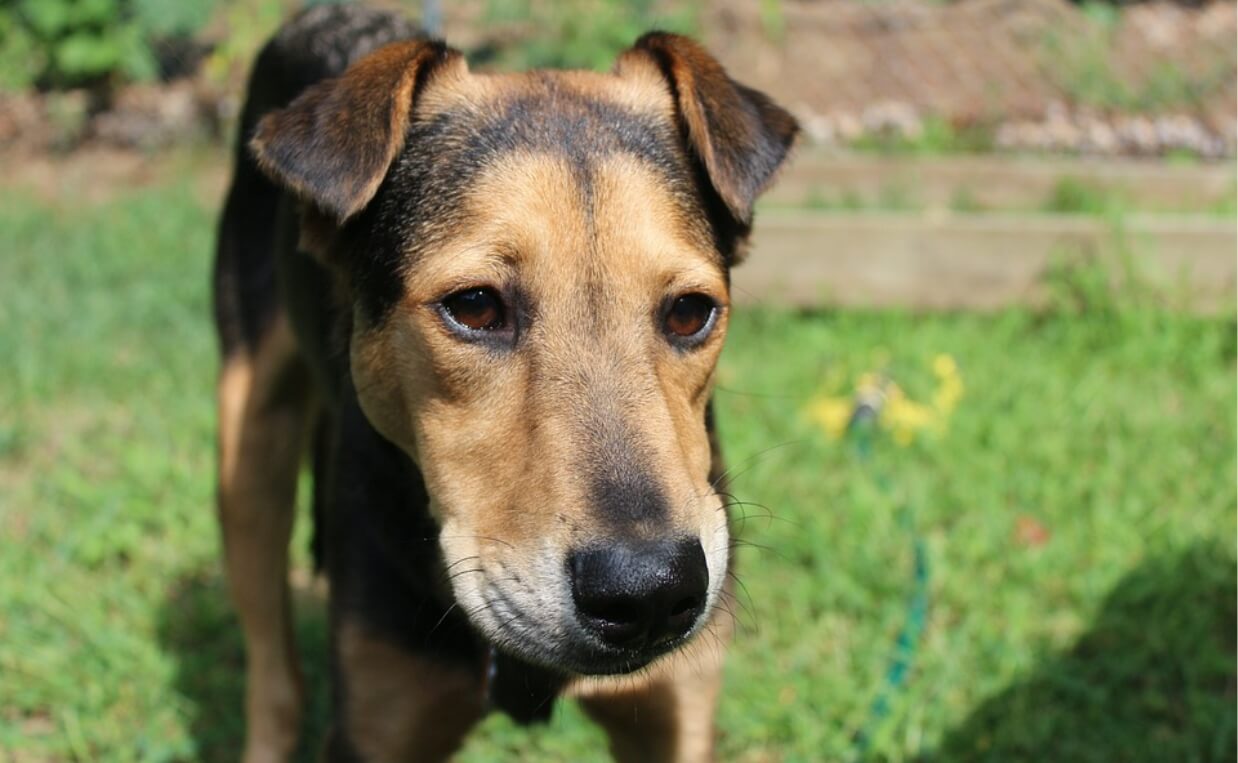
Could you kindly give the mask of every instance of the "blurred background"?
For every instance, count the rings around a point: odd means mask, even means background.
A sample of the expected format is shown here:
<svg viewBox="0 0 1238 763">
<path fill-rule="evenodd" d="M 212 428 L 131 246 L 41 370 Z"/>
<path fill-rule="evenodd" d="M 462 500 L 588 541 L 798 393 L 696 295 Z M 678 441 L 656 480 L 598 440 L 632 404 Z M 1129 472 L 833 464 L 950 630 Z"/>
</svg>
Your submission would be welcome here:
<svg viewBox="0 0 1238 763">
<path fill-rule="evenodd" d="M 570 0 L 389 1 L 467 52 L 475 69 L 608 68 L 617 53 L 650 27 L 699 36 L 737 78 L 792 109 L 805 130 L 797 155 L 759 206 L 752 256 L 735 274 L 736 314 L 715 397 L 738 504 L 737 631 L 719 721 L 718 758 L 739 761 L 1235 761 L 1236 743 L 1236 215 L 1236 3 L 1033 0 Z M 241 735 L 242 644 L 222 586 L 213 502 L 215 348 L 208 311 L 210 257 L 245 78 L 256 49 L 300 3 L 292 0 L 0 0 L 0 761 L 231 761 Z M 525 730 L 492 716 L 461 755 L 462 760 L 601 760 L 602 737 L 565 703 L 547 728 Z M 325 616 L 308 564 L 308 521 L 297 525 L 298 632 L 313 694 L 303 758 L 312 760 L 325 712 Z"/>
</svg>

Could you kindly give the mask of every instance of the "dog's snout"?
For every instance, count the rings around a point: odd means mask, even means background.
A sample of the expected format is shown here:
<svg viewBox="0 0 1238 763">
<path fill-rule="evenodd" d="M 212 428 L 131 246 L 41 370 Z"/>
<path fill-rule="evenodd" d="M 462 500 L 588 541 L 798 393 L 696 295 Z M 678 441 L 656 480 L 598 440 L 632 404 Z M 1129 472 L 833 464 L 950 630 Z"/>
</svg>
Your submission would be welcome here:
<svg viewBox="0 0 1238 763">
<path fill-rule="evenodd" d="M 669 642 L 686 635 L 696 623 L 705 606 L 709 575 L 705 557 L 699 539 L 614 544 L 573 553 L 568 561 L 573 597 L 579 621 L 609 646 L 629 649 L 641 649 Z"/>
</svg>

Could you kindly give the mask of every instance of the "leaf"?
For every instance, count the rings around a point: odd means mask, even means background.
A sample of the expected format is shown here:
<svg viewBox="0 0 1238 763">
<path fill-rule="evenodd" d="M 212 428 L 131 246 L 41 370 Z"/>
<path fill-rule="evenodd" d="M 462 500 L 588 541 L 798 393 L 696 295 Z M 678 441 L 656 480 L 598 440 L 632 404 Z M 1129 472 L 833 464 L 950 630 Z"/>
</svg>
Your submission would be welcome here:
<svg viewBox="0 0 1238 763">
<path fill-rule="evenodd" d="M 155 79 L 158 75 L 159 69 L 158 63 L 141 29 L 135 24 L 130 24 L 117 35 L 123 51 L 117 65 L 128 79 L 138 81 L 147 81 Z"/>
<path fill-rule="evenodd" d="M 69 27 L 71 20 L 71 6 L 67 0 L 22 0 L 20 7 L 20 13 L 27 23 L 39 36 L 48 39 L 58 36 Z"/>
<path fill-rule="evenodd" d="M 44 67 L 46 60 L 38 41 L 7 11 L 0 11 L 0 39 L 3 43 L 0 47 L 0 90 L 22 90 L 32 85 Z M 0 453 L 5 450 L 5 437 L 0 434 Z"/>
<path fill-rule="evenodd" d="M 182 0 L 178 2 L 166 0 L 130 0 L 135 20 L 147 33 L 159 36 L 170 36 L 190 34 L 202 28 L 208 22 L 216 4 L 215 0 Z"/>
<path fill-rule="evenodd" d="M 82 79 L 105 74 L 115 68 L 122 58 L 123 52 L 116 39 L 85 32 L 76 32 L 67 37 L 56 46 L 54 56 L 56 67 L 66 76 L 72 79 Z"/>
<path fill-rule="evenodd" d="M 74 27 L 93 26 L 108 26 L 116 24 L 121 19 L 121 12 L 116 0 L 77 0 L 70 8 L 70 19 Z"/>
</svg>

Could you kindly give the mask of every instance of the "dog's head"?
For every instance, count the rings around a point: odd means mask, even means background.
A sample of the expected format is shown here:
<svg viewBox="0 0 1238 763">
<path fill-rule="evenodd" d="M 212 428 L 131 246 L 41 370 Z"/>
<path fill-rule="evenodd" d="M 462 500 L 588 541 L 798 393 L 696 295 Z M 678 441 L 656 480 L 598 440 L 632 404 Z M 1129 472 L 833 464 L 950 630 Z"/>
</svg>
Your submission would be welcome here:
<svg viewBox="0 0 1238 763">
<path fill-rule="evenodd" d="M 684 643 L 708 621 L 724 584 L 729 544 L 724 504 L 712 486 L 707 406 L 730 309 L 728 273 L 745 246 L 755 199 L 783 160 L 797 131 L 794 119 L 764 96 L 733 81 L 704 50 L 686 38 L 654 32 L 623 54 L 610 75 L 573 71 L 484 76 L 470 73 L 461 55 L 437 42 L 413 41 L 391 45 L 359 61 L 340 78 L 322 82 L 261 122 L 251 145 L 264 171 L 304 200 L 302 243 L 336 270 L 352 301 L 351 370 L 360 403 L 374 427 L 408 453 L 423 472 L 456 597 L 475 625 L 491 640 L 519 656 L 563 670 L 591 674 L 631 671 Z"/>
</svg>

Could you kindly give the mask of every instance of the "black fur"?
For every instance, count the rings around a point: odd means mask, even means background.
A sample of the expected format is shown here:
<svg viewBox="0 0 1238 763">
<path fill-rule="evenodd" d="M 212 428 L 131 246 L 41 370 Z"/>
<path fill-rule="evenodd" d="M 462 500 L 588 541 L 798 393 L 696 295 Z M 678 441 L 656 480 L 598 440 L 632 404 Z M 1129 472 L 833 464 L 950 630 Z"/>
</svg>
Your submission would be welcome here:
<svg viewBox="0 0 1238 763">
<path fill-rule="evenodd" d="M 423 36 L 419 28 L 403 17 L 350 5 L 323 5 L 308 10 L 291 19 L 259 53 L 248 83 L 248 96 L 239 122 L 233 181 L 226 200 L 219 230 L 214 276 L 214 313 L 225 355 L 243 347 L 253 347 L 276 312 L 278 293 L 274 252 L 295 246 L 296 232 L 291 209 L 280 190 L 259 169 L 253 156 L 246 148 L 261 117 L 275 109 L 282 108 L 313 83 L 342 74 L 350 64 L 386 43 Z"/>
</svg>

